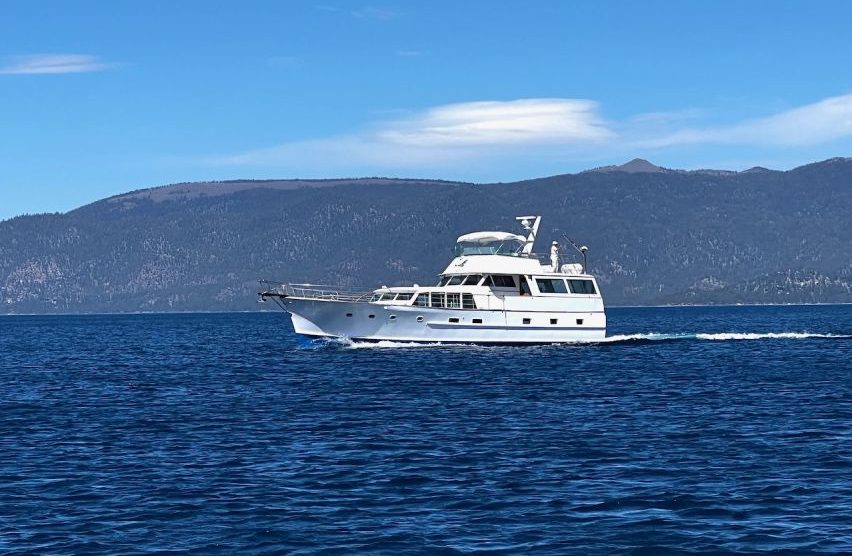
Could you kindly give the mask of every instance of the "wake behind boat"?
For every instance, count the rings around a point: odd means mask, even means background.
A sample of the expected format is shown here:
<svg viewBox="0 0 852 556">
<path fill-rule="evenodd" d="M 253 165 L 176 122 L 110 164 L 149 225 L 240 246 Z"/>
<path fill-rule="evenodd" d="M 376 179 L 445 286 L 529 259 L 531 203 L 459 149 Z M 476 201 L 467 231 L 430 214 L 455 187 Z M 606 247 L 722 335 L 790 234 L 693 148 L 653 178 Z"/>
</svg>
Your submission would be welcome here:
<svg viewBox="0 0 852 556">
<path fill-rule="evenodd" d="M 606 332 L 606 317 L 602 297 L 594 277 L 586 273 L 585 264 L 572 263 L 560 265 L 558 243 L 553 241 L 549 260 L 534 254 L 533 249 L 541 219 L 538 215 L 517 218 L 527 235 L 495 231 L 474 232 L 460 236 L 455 245 L 454 258 L 442 273 L 436 286 L 383 287 L 369 292 L 360 292 L 320 285 L 261 282 L 264 288 L 259 294 L 261 301 L 273 300 L 290 313 L 295 333 L 311 337 L 339 337 L 353 340 L 448 343 L 530 344 L 602 340 Z"/>
</svg>

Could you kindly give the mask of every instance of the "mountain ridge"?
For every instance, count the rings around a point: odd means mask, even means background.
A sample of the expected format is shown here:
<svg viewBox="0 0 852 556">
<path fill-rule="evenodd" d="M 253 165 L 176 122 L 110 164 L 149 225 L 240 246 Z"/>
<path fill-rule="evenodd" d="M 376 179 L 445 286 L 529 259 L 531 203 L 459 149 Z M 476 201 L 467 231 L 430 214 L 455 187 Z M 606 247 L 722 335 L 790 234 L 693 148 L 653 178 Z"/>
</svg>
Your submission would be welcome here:
<svg viewBox="0 0 852 556">
<path fill-rule="evenodd" d="M 476 184 L 449 181 L 376 178 L 331 181 L 320 187 L 303 186 L 304 180 L 230 180 L 234 190 L 205 191 L 207 182 L 193 182 L 191 195 L 172 184 L 171 195 L 147 195 L 147 189 L 103 199 L 65 213 L 22 216 L 0 222 L 0 313 L 203 310 L 253 310 L 257 278 L 355 285 L 430 283 L 450 260 L 452 244 L 459 234 L 480 229 L 514 230 L 516 214 L 540 214 L 544 217 L 540 238 L 546 241 L 566 234 L 590 246 L 590 270 L 597 275 L 608 304 L 852 302 L 852 187 L 852 158 L 835 158 L 785 171 L 720 174 L 688 172 L 584 172 L 506 183 Z"/>
<path fill-rule="evenodd" d="M 810 167 L 828 164 L 852 162 L 852 157 L 833 157 L 827 159 L 806 164 L 786 170 L 777 170 L 756 166 L 741 171 L 718 169 L 697 169 L 693 170 L 675 169 L 658 166 L 643 158 L 635 158 L 623 164 L 597 167 L 573 173 L 568 173 L 504 182 L 472 182 L 453 180 L 426 178 L 405 178 L 381 176 L 341 178 L 240 178 L 224 180 L 204 180 L 185 182 L 179 182 L 141 188 L 108 196 L 64 212 L 50 212 L 21 214 L 0 221 L 0 223 L 17 218 L 44 215 L 56 215 L 67 214 L 88 206 L 104 202 L 114 202 L 149 197 L 159 201 L 172 197 L 180 197 L 180 188 L 194 187 L 203 188 L 236 186 L 230 191 L 194 191 L 189 197 L 195 197 L 204 194 L 215 196 L 250 189 L 297 189 L 301 187 L 333 187 L 341 185 L 363 185 L 384 184 L 417 185 L 446 184 L 472 186 L 503 185 L 515 184 L 595 173 L 651 173 L 704 174 L 720 176 L 733 176 L 741 174 L 762 173 L 787 173 Z"/>
</svg>

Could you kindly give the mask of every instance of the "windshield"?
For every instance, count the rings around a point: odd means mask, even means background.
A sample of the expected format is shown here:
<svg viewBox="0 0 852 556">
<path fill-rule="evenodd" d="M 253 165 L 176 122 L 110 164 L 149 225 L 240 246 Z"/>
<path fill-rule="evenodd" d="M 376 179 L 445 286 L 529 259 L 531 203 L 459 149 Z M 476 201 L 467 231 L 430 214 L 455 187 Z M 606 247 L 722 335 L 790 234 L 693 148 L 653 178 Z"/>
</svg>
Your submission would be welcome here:
<svg viewBox="0 0 852 556">
<path fill-rule="evenodd" d="M 503 241 L 486 243 L 460 242 L 455 245 L 454 254 L 456 257 L 470 255 L 518 255 L 523 246 L 523 243 L 515 240 L 507 240 Z"/>
</svg>

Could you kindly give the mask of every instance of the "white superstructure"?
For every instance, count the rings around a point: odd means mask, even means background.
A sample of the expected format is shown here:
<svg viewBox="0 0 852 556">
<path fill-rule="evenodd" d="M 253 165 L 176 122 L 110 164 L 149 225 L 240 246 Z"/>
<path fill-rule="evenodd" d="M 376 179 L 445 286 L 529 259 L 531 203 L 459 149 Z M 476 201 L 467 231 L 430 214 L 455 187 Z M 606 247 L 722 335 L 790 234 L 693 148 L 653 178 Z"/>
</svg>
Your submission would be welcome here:
<svg viewBox="0 0 852 556">
<path fill-rule="evenodd" d="M 377 341 L 471 343 L 545 343 L 599 340 L 605 337 L 606 321 L 603 301 L 595 278 L 586 273 L 583 264 L 559 264 L 559 246 L 555 241 L 543 263 L 532 251 L 541 217 L 518 217 L 528 236 L 489 231 L 466 234 L 459 237 L 455 247 L 455 257 L 441 274 L 437 286 L 383 287 L 371 292 L 359 293 L 328 287 L 304 284 L 280 284 L 260 292 L 261 300 L 274 299 L 290 314 L 296 333 L 313 337 L 342 337 L 357 340 Z"/>
</svg>

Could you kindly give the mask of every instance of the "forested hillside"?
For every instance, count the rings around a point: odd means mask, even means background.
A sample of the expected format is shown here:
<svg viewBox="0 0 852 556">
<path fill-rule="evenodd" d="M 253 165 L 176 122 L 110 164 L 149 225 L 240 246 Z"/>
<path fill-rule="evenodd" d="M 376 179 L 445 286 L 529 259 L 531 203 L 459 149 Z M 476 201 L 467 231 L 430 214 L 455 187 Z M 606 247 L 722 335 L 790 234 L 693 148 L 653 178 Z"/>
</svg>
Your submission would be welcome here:
<svg viewBox="0 0 852 556">
<path fill-rule="evenodd" d="M 182 184 L 130 193 L 106 199 L 64 214 L 27 215 L 0 222 L 0 313 L 50 312 L 206 310 L 253 310 L 257 278 L 368 286 L 433 281 L 449 260 L 455 238 L 462 233 L 484 229 L 516 230 L 515 215 L 542 214 L 539 251 L 564 234 L 588 245 L 591 272 L 598 275 L 607 304 L 852 302 L 852 159 L 834 159 L 782 172 L 759 169 L 743 172 L 663 170 L 639 160 L 624 166 L 513 183 L 471 184 L 423 180 L 250 181 Z"/>
</svg>

